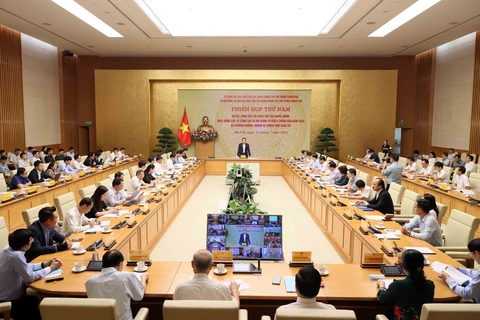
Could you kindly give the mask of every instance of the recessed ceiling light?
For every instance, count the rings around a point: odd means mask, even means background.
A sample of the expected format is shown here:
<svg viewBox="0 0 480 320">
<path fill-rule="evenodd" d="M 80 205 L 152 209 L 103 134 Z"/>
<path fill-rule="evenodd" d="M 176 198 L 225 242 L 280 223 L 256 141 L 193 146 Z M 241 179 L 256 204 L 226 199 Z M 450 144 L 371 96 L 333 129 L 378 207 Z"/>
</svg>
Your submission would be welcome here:
<svg viewBox="0 0 480 320">
<path fill-rule="evenodd" d="M 303 45 L 299 45 L 298 48 L 304 48 L 304 46 Z"/>
<path fill-rule="evenodd" d="M 441 0 L 419 0 L 403 11 L 371 34 L 370 33 L 369 37 L 383 37 L 390 33 L 428 9 L 438 3 Z"/>
<path fill-rule="evenodd" d="M 116 25 L 124 26 L 125 24 L 126 23 L 119 22 L 115 24 L 118 24 Z"/>
<path fill-rule="evenodd" d="M 382 12 L 384 13 L 388 13 L 390 11 L 386 10 L 384 11 Z"/>
<path fill-rule="evenodd" d="M 357 0 L 300 0 L 296 1 L 286 0 L 243 0 L 240 7 L 236 2 L 220 0 L 199 1 L 195 0 L 173 1 L 143 0 L 134 0 L 140 6 L 148 7 L 153 14 L 147 14 L 152 21 L 159 20 L 173 36 L 229 36 L 233 37 L 242 36 L 315 36 L 327 33 L 342 17 L 345 13 Z"/>
<path fill-rule="evenodd" d="M 373 25 L 376 23 L 374 21 L 370 21 L 370 22 L 365 23 L 368 25 Z"/>
<path fill-rule="evenodd" d="M 147 48 L 150 48 L 152 46 L 147 46 Z"/>
<path fill-rule="evenodd" d="M 51 0 L 55 3 L 64 9 L 91 26 L 100 32 L 109 37 L 123 37 L 122 35 L 91 13 L 73 0 Z"/>
<path fill-rule="evenodd" d="M 343 48 L 343 46 L 339 46 L 339 48 Z"/>
<path fill-rule="evenodd" d="M 191 45 L 187 45 L 186 48 L 192 48 L 192 46 Z"/>
<path fill-rule="evenodd" d="M 106 14 L 110 14 L 110 12 L 106 11 L 107 12 L 103 12 Z"/>
<path fill-rule="evenodd" d="M 456 21 L 455 21 L 453 22 L 448 23 L 451 25 L 453 25 L 460 23 Z"/>
<path fill-rule="evenodd" d="M 90 48 L 95 48 L 95 46 L 89 45 L 87 46 Z"/>
<path fill-rule="evenodd" d="M 403 45 L 402 48 L 408 48 L 410 46 L 408 45 Z"/>
<path fill-rule="evenodd" d="M 41 23 L 46 26 L 50 26 L 53 24 L 47 23 Z"/>
</svg>

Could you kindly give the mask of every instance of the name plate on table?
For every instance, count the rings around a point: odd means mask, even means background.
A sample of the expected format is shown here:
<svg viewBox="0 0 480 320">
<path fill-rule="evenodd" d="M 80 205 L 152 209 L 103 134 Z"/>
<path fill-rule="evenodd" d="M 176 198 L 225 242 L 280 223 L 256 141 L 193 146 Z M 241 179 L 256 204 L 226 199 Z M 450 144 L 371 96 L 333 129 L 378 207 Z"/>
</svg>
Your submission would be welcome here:
<svg viewBox="0 0 480 320">
<path fill-rule="evenodd" d="M 95 173 L 96 172 L 96 168 L 92 167 L 91 170 L 92 173 Z"/>
<path fill-rule="evenodd" d="M 362 220 L 359 229 L 363 234 L 367 235 L 369 232 L 369 228 L 368 228 L 369 226 L 366 220 Z"/>
<path fill-rule="evenodd" d="M 104 162 L 103 167 L 105 170 L 107 167 L 107 166 Z"/>
<path fill-rule="evenodd" d="M 310 251 L 292 251 L 292 262 L 310 262 L 312 261 L 311 256 L 312 252 Z"/>
<path fill-rule="evenodd" d="M 114 162 L 113 160 L 111 163 L 112 166 L 115 166 L 116 164 L 115 160 Z"/>
<path fill-rule="evenodd" d="M 145 250 L 130 250 L 129 252 L 129 256 L 130 260 L 139 261 L 149 261 L 150 259 L 150 252 Z"/>
<path fill-rule="evenodd" d="M 364 253 L 362 259 L 361 267 L 380 267 L 383 263 L 384 257 L 383 259 L 384 254 L 382 253 Z"/>
<path fill-rule="evenodd" d="M 124 161 L 120 159 L 118 162 L 120 164 Z"/>
<path fill-rule="evenodd" d="M 31 193 L 35 193 L 37 191 L 35 186 L 30 186 L 28 190 L 29 195 Z"/>
<path fill-rule="evenodd" d="M 3 195 L 2 201 L 4 202 L 9 200 L 13 197 L 11 197 L 11 193 L 9 192 L 8 192 L 4 194 Z"/>
<path fill-rule="evenodd" d="M 105 240 L 104 243 L 105 250 L 108 250 L 112 248 L 116 243 L 115 237 L 114 233 L 112 233 L 108 235 Z"/>
<path fill-rule="evenodd" d="M 214 264 L 221 263 L 227 264 L 229 265 L 233 263 L 233 252 L 229 250 L 213 250 L 212 252 Z"/>
<path fill-rule="evenodd" d="M 430 178 L 429 178 L 427 182 L 429 184 L 434 184 L 434 180 Z"/>
<path fill-rule="evenodd" d="M 86 175 L 84 174 L 86 174 L 84 170 L 80 170 L 79 174 L 81 178 L 82 177 Z"/>
<path fill-rule="evenodd" d="M 127 219 L 127 223 L 129 226 L 133 226 L 136 222 L 136 220 L 135 215 L 132 215 L 131 217 Z"/>
<path fill-rule="evenodd" d="M 55 185 L 55 181 L 54 180 L 50 180 L 49 182 L 49 186 L 54 186 Z"/>
<path fill-rule="evenodd" d="M 68 175 L 67 175 L 66 179 L 67 181 L 71 181 L 72 179 L 72 175 L 70 174 Z"/>
<path fill-rule="evenodd" d="M 240 158 L 244 159 L 248 158 L 244 155 L 241 155 Z"/>
</svg>

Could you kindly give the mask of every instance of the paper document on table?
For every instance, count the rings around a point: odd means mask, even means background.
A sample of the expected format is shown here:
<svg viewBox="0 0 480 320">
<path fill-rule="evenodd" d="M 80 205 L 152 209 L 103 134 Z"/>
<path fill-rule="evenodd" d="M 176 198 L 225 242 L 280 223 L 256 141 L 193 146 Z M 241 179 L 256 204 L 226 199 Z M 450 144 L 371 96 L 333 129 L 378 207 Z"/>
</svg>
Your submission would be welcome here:
<svg viewBox="0 0 480 320">
<path fill-rule="evenodd" d="M 394 280 L 394 279 L 392 280 L 384 280 L 385 286 L 385 287 L 387 290 L 389 286 Z"/>
<path fill-rule="evenodd" d="M 141 273 L 137 272 L 132 272 L 132 275 L 133 273 L 136 277 L 137 278 L 138 278 L 140 282 L 141 280 L 142 273 L 143 274 L 145 274 L 145 272 Z"/>
<path fill-rule="evenodd" d="M 405 248 L 406 250 L 411 249 L 416 250 L 423 254 L 435 254 L 435 252 L 429 248 L 427 247 L 417 247 L 405 246 Z"/>
<path fill-rule="evenodd" d="M 53 278 L 59 276 L 63 274 L 63 272 L 61 268 L 60 268 L 58 269 L 57 269 L 53 271 L 52 271 L 46 275 L 43 279 Z"/>
<path fill-rule="evenodd" d="M 471 278 L 452 266 L 448 266 L 445 271 L 455 282 L 462 286 L 466 286 L 470 282 Z"/>
<path fill-rule="evenodd" d="M 285 286 L 286 290 L 286 292 L 296 292 L 295 283 L 295 276 L 285 276 L 284 279 Z"/>
<path fill-rule="evenodd" d="M 458 191 L 466 195 L 475 195 L 475 192 L 472 190 L 462 189 L 464 190 L 455 190 Z"/>
<path fill-rule="evenodd" d="M 389 229 L 385 229 L 385 232 L 389 234 L 402 234 L 401 230 Z"/>
<path fill-rule="evenodd" d="M 245 290 L 249 288 L 251 288 L 251 286 L 244 281 L 240 279 L 236 279 L 238 280 L 232 280 L 235 282 L 239 285 L 238 290 L 239 292 Z M 228 287 L 230 286 L 230 282 L 223 282 L 223 286 L 224 285 Z"/>
<path fill-rule="evenodd" d="M 445 270 L 449 265 L 436 261 L 435 261 L 431 263 L 431 265 L 432 269 L 436 272 L 439 273 Z"/>
<path fill-rule="evenodd" d="M 368 220 L 373 220 L 382 221 L 384 218 L 384 216 L 368 215 L 364 215 L 364 217 Z"/>
<path fill-rule="evenodd" d="M 73 242 L 71 243 L 72 245 L 70 249 L 71 250 L 76 250 L 77 248 L 80 244 L 80 242 Z"/>
<path fill-rule="evenodd" d="M 374 234 L 377 238 L 381 239 L 394 240 L 400 240 L 400 237 L 396 236 L 398 235 L 392 234 Z"/>
<path fill-rule="evenodd" d="M 110 221 L 109 220 L 105 220 L 100 222 L 100 227 L 108 226 L 110 225 Z"/>
<path fill-rule="evenodd" d="M 117 215 L 117 213 L 109 213 L 102 216 L 104 218 L 117 218 L 126 213 L 127 212 L 129 211 L 127 210 L 120 210 Z M 124 211 L 123 213 L 121 212 Z"/>
</svg>

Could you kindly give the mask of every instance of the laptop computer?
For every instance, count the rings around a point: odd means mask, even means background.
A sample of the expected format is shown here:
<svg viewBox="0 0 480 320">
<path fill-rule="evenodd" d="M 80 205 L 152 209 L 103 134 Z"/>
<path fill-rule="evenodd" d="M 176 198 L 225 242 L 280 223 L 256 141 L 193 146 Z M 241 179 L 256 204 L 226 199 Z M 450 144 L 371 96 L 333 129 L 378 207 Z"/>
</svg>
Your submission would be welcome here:
<svg viewBox="0 0 480 320">
<path fill-rule="evenodd" d="M 61 176 L 61 173 L 56 173 L 54 178 L 55 184 L 58 184 Z"/>
</svg>

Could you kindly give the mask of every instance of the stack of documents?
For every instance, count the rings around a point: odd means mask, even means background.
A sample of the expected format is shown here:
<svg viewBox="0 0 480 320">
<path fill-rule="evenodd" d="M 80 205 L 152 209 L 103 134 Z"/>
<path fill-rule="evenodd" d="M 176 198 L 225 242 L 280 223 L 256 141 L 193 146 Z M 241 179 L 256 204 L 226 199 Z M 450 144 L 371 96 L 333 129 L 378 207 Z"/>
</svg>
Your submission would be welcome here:
<svg viewBox="0 0 480 320">
<path fill-rule="evenodd" d="M 435 272 L 440 273 L 443 271 L 447 273 L 450 277 L 453 280 L 460 285 L 465 286 L 470 282 L 471 278 L 458 270 L 455 267 L 436 261 L 432 263 L 431 262 L 431 267 Z"/>
</svg>

